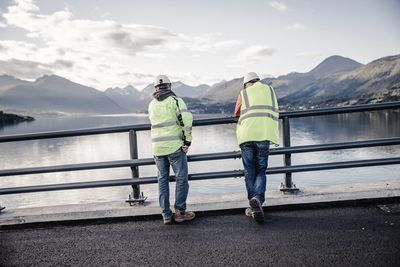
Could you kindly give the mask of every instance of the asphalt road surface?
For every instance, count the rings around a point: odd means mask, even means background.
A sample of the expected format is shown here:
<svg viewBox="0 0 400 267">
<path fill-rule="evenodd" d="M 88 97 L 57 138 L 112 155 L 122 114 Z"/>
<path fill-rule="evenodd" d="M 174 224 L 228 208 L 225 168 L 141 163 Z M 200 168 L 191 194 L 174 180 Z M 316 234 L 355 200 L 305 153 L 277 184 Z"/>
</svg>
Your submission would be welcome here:
<svg viewBox="0 0 400 267">
<path fill-rule="evenodd" d="M 0 266 L 380 266 L 400 266 L 400 212 L 388 213 L 374 206 L 366 207 L 347 207 L 271 212 L 266 215 L 266 223 L 260 226 L 243 214 L 222 215 L 218 214 L 199 214 L 194 221 L 171 225 L 163 225 L 161 220 L 148 220 L 59 226 L 50 226 L 39 228 L 0 230 Z"/>
</svg>

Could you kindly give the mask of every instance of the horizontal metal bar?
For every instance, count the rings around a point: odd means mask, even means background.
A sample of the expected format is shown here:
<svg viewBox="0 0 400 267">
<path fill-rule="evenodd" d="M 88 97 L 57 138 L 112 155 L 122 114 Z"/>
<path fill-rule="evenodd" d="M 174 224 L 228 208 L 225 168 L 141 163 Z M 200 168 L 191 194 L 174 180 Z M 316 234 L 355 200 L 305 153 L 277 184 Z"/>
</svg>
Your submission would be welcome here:
<svg viewBox="0 0 400 267">
<path fill-rule="evenodd" d="M 0 177 L 3 176 L 22 175 L 44 173 L 75 171 L 97 169 L 128 167 L 152 165 L 154 164 L 154 158 L 144 158 L 146 159 L 114 161 L 93 163 L 74 164 L 42 167 L 37 167 L 14 169 L 10 169 L 0 170 Z M 294 153 L 317 152 L 331 150 L 358 148 L 378 146 L 399 145 L 400 143 L 400 137 L 396 137 L 392 138 L 386 138 L 363 141 L 344 142 L 340 143 L 323 144 L 299 146 L 290 147 L 274 148 L 270 149 L 270 155 L 279 155 L 288 153 L 292 154 Z M 188 155 L 188 161 L 191 162 L 213 160 L 232 159 L 241 158 L 241 151 L 234 151 L 232 152 L 210 153 L 206 154 Z"/>
<path fill-rule="evenodd" d="M 275 174 L 295 172 L 301 172 L 316 171 L 338 169 L 364 167 L 388 165 L 400 164 L 400 157 L 396 157 L 394 158 L 387 158 L 366 160 L 348 161 L 343 162 L 323 163 L 312 164 L 289 166 L 291 167 L 272 167 L 267 170 L 267 174 Z"/>
<path fill-rule="evenodd" d="M 133 178 L 116 180 L 94 181 L 89 182 L 69 183 L 48 185 L 44 185 L 23 187 L 5 188 L 0 188 L 0 195 L 13 194 L 27 193 L 49 191 L 64 190 L 79 189 L 118 186 L 145 184 L 157 183 L 157 177 L 144 177 L 146 178 L 132 179 Z M 374 166 L 400 164 L 400 157 L 395 157 L 397 158 L 364 160 L 341 162 L 301 165 L 286 167 L 276 167 L 268 168 L 266 174 L 275 174 L 291 172 L 296 172 L 317 171 L 334 169 L 349 168 Z M 236 170 L 234 171 L 230 171 L 214 172 L 193 174 L 189 175 L 189 180 L 216 179 L 234 177 L 240 177 L 244 175 L 244 170 Z M 171 180 L 175 179 L 172 175 Z"/>
<path fill-rule="evenodd" d="M 87 163 L 75 164 L 61 165 L 42 167 L 34 167 L 28 168 L 12 169 L 0 170 L 0 176 L 22 175 L 44 173 L 60 172 L 75 171 L 87 170 L 96 169 L 117 168 L 124 167 L 128 167 L 136 165 L 149 165 L 154 164 L 154 159 L 142 159 L 140 160 L 129 160 L 113 161 L 105 162 Z"/>
<path fill-rule="evenodd" d="M 69 130 L 37 133 L 13 135 L 6 135 L 0 136 L 0 143 L 5 142 L 23 141 L 32 140 L 56 138 L 103 134 L 127 132 L 131 130 L 139 131 L 150 130 L 150 124 L 139 124 L 135 125 L 119 126 L 108 127 L 73 130 Z M 345 107 L 341 107 L 318 109 L 299 111 L 280 112 L 280 118 L 285 117 L 292 117 L 290 118 L 298 117 L 315 116 L 337 114 L 356 112 L 390 109 L 396 109 L 400 108 L 400 101 L 396 102 L 393 102 L 377 104 L 371 104 Z M 197 119 L 193 122 L 193 126 L 203 126 L 236 123 L 238 119 L 235 117 L 214 117 L 216 118 Z"/>
<path fill-rule="evenodd" d="M 24 134 L 12 135 L 8 135 L 0 136 L 0 143 L 4 142 L 25 141 L 42 139 L 59 138 L 70 137 L 91 135 L 104 134 L 129 132 L 131 129 L 144 130 L 150 130 L 150 124 L 136 124 L 138 125 L 118 126 L 97 128 L 93 128 L 74 130 L 67 130 L 47 132 L 32 133 Z"/>
<path fill-rule="evenodd" d="M 191 162 L 203 161 L 214 160 L 233 159 L 241 158 L 241 152 L 239 151 L 234 151 L 230 152 L 224 152 L 212 153 L 202 154 L 192 155 L 188 155 L 188 161 Z"/>
<path fill-rule="evenodd" d="M 10 169 L 0 170 L 0 176 L 6 176 L 23 175 L 45 173 L 61 172 L 86 170 L 128 167 L 151 165 L 154 165 L 155 163 L 153 158 L 147 158 L 143 159 L 115 161 L 91 163 L 71 164 L 65 165 L 61 165 L 42 167 L 35 167 L 14 169 Z M 215 160 L 241 158 L 241 151 L 233 151 L 235 152 L 214 153 L 208 154 L 204 154 L 192 155 L 188 156 L 188 161 L 193 162 L 198 161 Z"/>
<path fill-rule="evenodd" d="M 347 149 L 360 148 L 364 148 L 377 146 L 381 146 L 400 145 L 400 137 L 389 137 L 391 138 L 371 139 L 373 140 L 358 141 L 344 142 L 323 144 L 309 145 L 299 146 L 285 147 L 270 149 L 270 155 L 275 155 L 291 153 L 290 154 L 298 153 L 315 152 L 319 152 L 333 150 Z"/>
<path fill-rule="evenodd" d="M 23 187 L 7 188 L 0 188 L 0 195 L 11 194 L 30 193 L 37 192 L 41 192 L 63 190 L 83 189 L 92 188 L 107 187 L 118 186 L 124 186 L 129 185 L 142 184 L 157 183 L 157 178 L 152 176 L 152 179 L 144 178 L 140 178 L 140 182 L 138 182 L 138 179 L 131 179 L 133 178 L 124 179 L 110 180 L 100 181 L 80 182 L 74 183 L 52 184 L 48 185 L 28 186 Z"/>
<path fill-rule="evenodd" d="M 300 111 L 295 111 L 281 112 L 279 117 L 287 117 L 294 118 L 299 117 L 316 116 L 327 115 L 340 114 L 358 112 L 373 111 L 389 109 L 400 109 L 400 101 L 395 102 L 391 102 L 376 104 L 368 104 L 342 107 L 323 108 L 319 109 L 312 109 Z"/>
</svg>

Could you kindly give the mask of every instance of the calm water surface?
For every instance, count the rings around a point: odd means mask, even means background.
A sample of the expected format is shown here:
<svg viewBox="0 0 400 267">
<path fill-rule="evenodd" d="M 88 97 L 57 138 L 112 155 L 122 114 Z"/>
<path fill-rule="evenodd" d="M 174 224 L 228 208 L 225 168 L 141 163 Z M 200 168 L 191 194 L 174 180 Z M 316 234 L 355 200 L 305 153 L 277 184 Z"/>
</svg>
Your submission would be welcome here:
<svg viewBox="0 0 400 267">
<path fill-rule="evenodd" d="M 4 143 L 0 143 L 0 169 L 10 169 L 19 168 L 129 159 L 129 142 L 127 133 L 88 136 Z M 304 118 L 291 120 L 291 145 L 305 145 L 400 136 L 400 112 L 378 112 Z M 58 204 L 84 203 L 106 201 L 124 201 L 131 190 L 129 186 L 118 187 L 48 192 L 0 196 L 0 205 L 10 207 L 21 207 L 44 206 Z M 97 127 L 149 123 L 146 115 L 129 114 L 116 116 L 56 117 L 38 117 L 34 122 L 17 124 L 0 129 L 0 135 L 4 135 Z M 400 179 L 400 166 L 391 165 L 386 166 L 300 173 L 293 174 L 294 183 L 299 187 L 327 185 Z M 130 168 L 112 169 L 0 177 L 0 187 L 13 187 L 101 180 L 130 178 Z M 188 154 L 235 151 L 239 149 L 236 143 L 235 125 L 195 127 L 193 131 L 194 141 Z M 400 156 L 400 146 L 389 146 L 372 148 L 342 150 L 292 155 L 292 165 L 317 163 Z M 231 178 L 227 179 L 198 181 L 190 182 L 190 196 L 203 197 L 239 192 L 245 192 L 243 178 Z M 219 160 L 221 161 L 199 162 L 189 163 L 189 173 L 242 169 L 241 160 Z M 138 132 L 139 159 L 152 157 L 149 131 Z M 268 180 L 268 189 L 278 189 L 284 175 L 269 175 Z M 140 177 L 156 176 L 157 172 L 155 166 L 140 167 Z M 140 187 L 146 195 L 157 196 L 157 185 L 144 185 Z M 270 156 L 269 166 L 282 166 L 282 156 Z"/>
</svg>

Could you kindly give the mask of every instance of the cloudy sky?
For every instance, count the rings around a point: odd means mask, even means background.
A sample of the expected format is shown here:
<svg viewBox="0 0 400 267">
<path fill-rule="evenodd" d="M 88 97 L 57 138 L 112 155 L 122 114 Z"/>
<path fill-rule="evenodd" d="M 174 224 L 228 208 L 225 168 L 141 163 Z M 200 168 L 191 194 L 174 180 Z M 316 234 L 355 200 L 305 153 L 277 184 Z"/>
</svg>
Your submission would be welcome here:
<svg viewBox="0 0 400 267">
<path fill-rule="evenodd" d="M 240 77 L 247 71 L 254 71 L 262 75 L 282 75 L 293 71 L 307 72 L 328 56 L 341 55 L 365 63 L 381 57 L 400 53 L 400 0 L 341 0 L 331 1 L 309 0 L 168 0 L 112 0 L 0 0 L 0 74 L 8 74 L 23 79 L 33 80 L 45 74 L 56 74 L 77 82 L 103 90 L 109 87 L 133 85 L 140 89 L 152 81 L 153 77 L 160 73 L 168 74 L 173 80 L 180 80 L 191 85 L 206 83 L 211 84 L 219 81 Z"/>
</svg>

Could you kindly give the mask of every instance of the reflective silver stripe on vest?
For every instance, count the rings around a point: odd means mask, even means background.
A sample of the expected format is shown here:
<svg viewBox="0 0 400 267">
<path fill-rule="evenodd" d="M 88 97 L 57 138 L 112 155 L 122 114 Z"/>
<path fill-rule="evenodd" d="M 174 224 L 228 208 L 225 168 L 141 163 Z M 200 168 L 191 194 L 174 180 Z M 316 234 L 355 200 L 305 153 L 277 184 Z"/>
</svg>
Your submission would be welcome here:
<svg viewBox="0 0 400 267">
<path fill-rule="evenodd" d="M 249 101 L 247 93 L 247 90 L 245 89 L 243 89 L 243 96 L 246 107 L 246 109 L 249 108 Z"/>
<path fill-rule="evenodd" d="M 191 112 L 187 109 L 180 109 L 177 113 L 177 115 L 187 112 Z"/>
<path fill-rule="evenodd" d="M 164 136 L 166 137 L 162 137 L 152 138 L 152 142 L 156 142 L 169 141 L 174 141 L 181 140 L 183 139 L 179 136 Z"/>
<path fill-rule="evenodd" d="M 244 117 L 240 117 L 239 122 L 240 123 L 244 120 L 249 118 L 258 117 L 267 117 L 272 119 L 276 121 L 280 121 L 279 120 L 278 116 L 275 116 L 271 114 L 267 113 L 251 113 L 253 114 L 249 114 L 242 116 Z"/>
<path fill-rule="evenodd" d="M 272 106 L 272 109 L 271 106 L 263 105 L 254 105 L 251 107 L 250 107 L 247 93 L 247 89 L 243 89 L 243 96 L 246 107 L 245 109 L 241 110 L 241 114 L 244 114 L 248 111 L 246 110 L 257 109 L 269 109 L 276 112 L 275 98 L 272 86 L 267 85 L 267 86 L 270 90 Z"/>
<path fill-rule="evenodd" d="M 260 109 L 263 110 L 270 110 L 274 112 L 275 112 L 279 111 L 273 106 L 265 105 L 254 105 L 241 111 L 242 116 L 243 115 L 249 111 L 252 110 Z"/>
<path fill-rule="evenodd" d="M 275 99 L 274 92 L 272 86 L 268 86 L 270 89 L 271 99 L 273 108 L 275 109 Z"/>
<path fill-rule="evenodd" d="M 192 131 L 192 127 L 186 126 L 188 127 L 185 127 L 183 128 L 185 132 L 191 132 Z"/>
<path fill-rule="evenodd" d="M 151 128 L 160 128 L 168 126 L 173 126 L 177 125 L 177 122 L 175 121 L 166 121 L 168 122 L 164 122 L 152 125 Z"/>
</svg>

